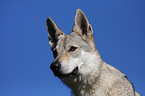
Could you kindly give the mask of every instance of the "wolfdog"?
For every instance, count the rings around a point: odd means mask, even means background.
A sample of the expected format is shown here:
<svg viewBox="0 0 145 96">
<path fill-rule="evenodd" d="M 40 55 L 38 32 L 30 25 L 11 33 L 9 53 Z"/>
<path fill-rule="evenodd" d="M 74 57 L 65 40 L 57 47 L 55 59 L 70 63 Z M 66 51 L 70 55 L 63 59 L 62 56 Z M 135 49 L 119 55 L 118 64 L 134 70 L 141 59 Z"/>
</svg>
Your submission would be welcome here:
<svg viewBox="0 0 145 96">
<path fill-rule="evenodd" d="M 95 46 L 92 26 L 90 25 L 88 20 L 86 16 L 82 10 L 78 9 L 77 8 L 75 16 L 73 29 L 70 35 L 65 35 L 60 28 L 59 28 L 49 16 L 46 21 L 47 32 L 48 30 L 49 43 L 54 56 L 54 60 L 50 66 L 50 69 L 53 71 L 54 75 L 61 79 L 61 81 L 65 83 L 66 85 L 72 89 L 72 95 L 77 96 L 140 96 L 140 94 L 134 90 L 134 87 L 126 77 L 126 75 L 121 72 L 117 69 L 108 64 L 103 61 L 98 51 Z"/>
</svg>

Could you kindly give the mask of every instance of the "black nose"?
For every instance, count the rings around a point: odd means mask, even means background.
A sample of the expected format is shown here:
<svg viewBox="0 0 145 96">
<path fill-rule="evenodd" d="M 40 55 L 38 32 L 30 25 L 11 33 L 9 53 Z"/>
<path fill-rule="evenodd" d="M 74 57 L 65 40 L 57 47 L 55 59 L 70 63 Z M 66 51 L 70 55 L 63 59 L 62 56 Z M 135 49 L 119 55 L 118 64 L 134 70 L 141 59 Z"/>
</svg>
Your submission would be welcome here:
<svg viewBox="0 0 145 96">
<path fill-rule="evenodd" d="M 55 62 L 51 64 L 50 68 L 54 73 L 55 71 L 55 73 L 60 71 L 61 65 L 59 62 Z"/>
</svg>

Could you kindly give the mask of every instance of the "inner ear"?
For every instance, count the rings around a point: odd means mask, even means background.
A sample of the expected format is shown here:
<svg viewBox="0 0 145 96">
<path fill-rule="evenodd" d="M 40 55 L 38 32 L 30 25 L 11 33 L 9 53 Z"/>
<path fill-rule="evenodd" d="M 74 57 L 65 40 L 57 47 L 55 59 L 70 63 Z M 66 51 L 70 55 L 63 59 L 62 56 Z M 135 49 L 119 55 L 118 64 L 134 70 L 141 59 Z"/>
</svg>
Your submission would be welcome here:
<svg viewBox="0 0 145 96">
<path fill-rule="evenodd" d="M 84 18 L 80 20 L 82 21 L 81 22 L 80 26 L 82 30 L 82 35 L 87 35 L 88 30 L 88 26 L 87 22 Z"/>
</svg>

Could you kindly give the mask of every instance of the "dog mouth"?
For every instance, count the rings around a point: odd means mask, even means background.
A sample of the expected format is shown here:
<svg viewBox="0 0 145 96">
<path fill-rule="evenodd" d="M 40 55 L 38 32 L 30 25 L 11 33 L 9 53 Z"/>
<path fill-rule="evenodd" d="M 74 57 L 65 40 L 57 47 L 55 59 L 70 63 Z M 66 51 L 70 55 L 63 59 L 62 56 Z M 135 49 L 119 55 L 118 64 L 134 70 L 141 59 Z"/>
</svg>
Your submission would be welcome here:
<svg viewBox="0 0 145 96">
<path fill-rule="evenodd" d="M 54 75 L 61 79 L 65 78 L 76 75 L 78 72 L 78 67 L 77 67 L 70 73 L 66 74 L 58 73 L 54 73 Z"/>
</svg>

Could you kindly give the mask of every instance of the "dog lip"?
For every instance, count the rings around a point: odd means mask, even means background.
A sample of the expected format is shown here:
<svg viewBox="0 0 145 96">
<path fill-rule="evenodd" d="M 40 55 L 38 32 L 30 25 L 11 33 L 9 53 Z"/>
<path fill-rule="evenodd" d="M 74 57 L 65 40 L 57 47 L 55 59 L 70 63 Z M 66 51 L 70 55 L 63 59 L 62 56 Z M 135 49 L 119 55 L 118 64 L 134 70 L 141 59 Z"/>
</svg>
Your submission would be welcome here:
<svg viewBox="0 0 145 96">
<path fill-rule="evenodd" d="M 78 73 L 78 67 L 76 67 L 72 72 L 72 73 L 70 74 L 75 75 Z"/>
<path fill-rule="evenodd" d="M 78 73 L 78 69 L 80 68 L 76 67 L 71 73 L 67 74 L 55 73 L 53 74 L 56 76 L 60 78 L 61 79 L 71 76 L 76 75 Z"/>
</svg>

